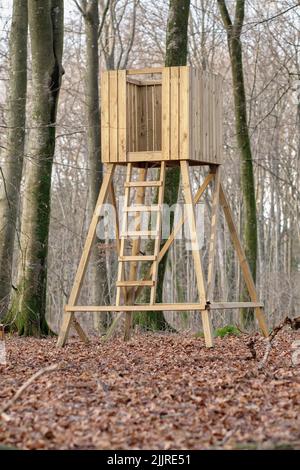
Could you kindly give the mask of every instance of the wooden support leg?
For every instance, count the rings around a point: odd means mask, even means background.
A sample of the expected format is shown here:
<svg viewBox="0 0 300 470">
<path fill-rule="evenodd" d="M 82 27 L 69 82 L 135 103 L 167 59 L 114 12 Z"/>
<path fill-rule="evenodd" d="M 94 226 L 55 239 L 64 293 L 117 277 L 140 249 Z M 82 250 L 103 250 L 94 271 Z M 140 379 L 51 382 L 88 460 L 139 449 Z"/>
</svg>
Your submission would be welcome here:
<svg viewBox="0 0 300 470">
<path fill-rule="evenodd" d="M 214 192 L 212 204 L 211 224 L 211 228 L 209 250 L 208 270 L 207 291 L 207 301 L 212 301 L 213 297 L 215 278 L 215 262 L 216 244 L 217 236 L 218 214 L 219 207 L 220 173 L 220 165 L 216 169 L 214 184 Z"/>
<path fill-rule="evenodd" d="M 220 187 L 220 200 L 222 205 L 229 230 L 233 245 L 237 253 L 243 275 L 252 302 L 258 302 L 258 298 L 255 285 L 253 279 L 245 254 L 244 250 L 240 241 L 236 227 L 233 218 L 232 212 L 223 187 L 221 182 Z M 262 308 L 257 306 L 255 309 L 255 314 L 261 330 L 265 337 L 269 337 L 269 333 Z"/>
<path fill-rule="evenodd" d="M 115 168 L 115 164 L 108 164 L 105 168 L 105 174 L 96 205 L 85 243 L 84 247 L 71 292 L 68 305 L 75 306 L 77 300 L 80 293 L 82 283 L 89 259 L 91 251 L 91 248 L 95 238 L 98 221 L 100 215 L 101 207 L 105 201 L 108 192 Z M 74 312 L 65 312 L 62 325 L 58 339 L 57 344 L 58 347 L 62 347 L 65 343 L 67 339 L 74 314 Z M 88 339 L 77 321 L 74 324 L 74 325 L 81 338 L 85 340 Z"/>
<path fill-rule="evenodd" d="M 191 189 L 191 185 L 189 171 L 189 166 L 187 161 L 180 161 L 184 195 L 186 204 L 187 215 L 190 231 L 190 235 L 195 268 L 199 299 L 201 308 L 206 305 L 206 296 L 202 266 L 200 254 L 200 249 L 197 235 L 194 205 Z M 213 347 L 213 336 L 210 318 L 210 314 L 207 310 L 201 311 L 205 342 L 207 347 Z"/>
</svg>

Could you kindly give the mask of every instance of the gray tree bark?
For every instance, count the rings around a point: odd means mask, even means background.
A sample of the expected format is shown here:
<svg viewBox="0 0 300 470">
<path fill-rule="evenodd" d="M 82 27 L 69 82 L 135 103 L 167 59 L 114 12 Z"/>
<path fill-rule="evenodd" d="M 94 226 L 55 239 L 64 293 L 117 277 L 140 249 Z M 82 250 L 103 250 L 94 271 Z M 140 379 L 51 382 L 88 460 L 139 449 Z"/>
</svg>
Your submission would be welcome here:
<svg viewBox="0 0 300 470">
<path fill-rule="evenodd" d="M 24 195 L 21 223 L 21 252 L 18 267 L 18 278 L 17 291 L 9 317 L 10 322 L 17 328 L 19 334 L 38 336 L 48 332 L 48 328 L 45 317 L 46 308 L 47 264 L 50 211 L 51 176 L 55 144 L 55 132 L 57 107 L 63 71 L 62 64 L 63 40 L 63 0 L 28 0 L 28 13 L 31 44 L 32 66 L 32 97 L 31 128 L 28 151 L 29 157 L 26 165 Z"/>
<path fill-rule="evenodd" d="M 12 280 L 12 269 L 17 217 L 18 216 L 20 187 L 22 175 L 25 137 L 26 103 L 27 81 L 27 43 L 28 25 L 27 0 L 14 0 L 10 36 L 9 52 L 10 60 L 9 87 L 7 110 L 7 116 L 8 134 L 6 151 L 1 156 L 2 161 L 0 175 L 0 318 L 4 315 L 9 302 Z"/>
<path fill-rule="evenodd" d="M 87 0 L 81 2 L 81 10 L 84 18 L 86 41 L 86 68 L 85 91 L 85 104 L 87 120 L 87 127 L 88 163 L 89 170 L 88 175 L 89 194 L 88 201 L 88 219 L 90 221 L 95 207 L 102 182 L 102 176 L 103 166 L 101 162 L 100 106 L 99 99 L 99 55 L 98 38 L 100 33 L 99 28 L 100 26 L 98 0 Z M 90 260 L 91 294 L 91 305 L 103 305 L 107 294 L 106 254 L 100 241 L 96 241 L 93 247 Z M 103 315 L 96 314 L 94 316 L 94 325 L 100 333 L 105 331 L 107 324 L 107 318 Z M 107 9 L 106 7 L 102 15 L 106 15 Z M 104 18 L 102 18 L 101 25 L 103 25 Z"/>
<path fill-rule="evenodd" d="M 254 281 L 255 283 L 256 277 L 257 247 L 257 229 L 256 202 L 254 178 L 252 153 L 247 120 L 247 107 L 244 80 L 244 72 L 243 68 L 241 34 L 244 20 L 245 0 L 236 0 L 235 17 L 233 23 L 230 17 L 225 0 L 218 0 L 219 8 L 224 26 L 226 31 L 231 64 L 233 87 L 237 141 L 241 159 L 241 181 L 243 200 L 243 209 L 244 213 L 243 222 L 243 240 L 246 255 Z M 252 327 L 254 320 L 254 314 L 252 309 L 247 310 L 243 309 L 241 313 L 241 319 L 244 327 Z M 243 301 L 249 300 L 248 294 L 244 289 L 241 296 Z"/>
</svg>

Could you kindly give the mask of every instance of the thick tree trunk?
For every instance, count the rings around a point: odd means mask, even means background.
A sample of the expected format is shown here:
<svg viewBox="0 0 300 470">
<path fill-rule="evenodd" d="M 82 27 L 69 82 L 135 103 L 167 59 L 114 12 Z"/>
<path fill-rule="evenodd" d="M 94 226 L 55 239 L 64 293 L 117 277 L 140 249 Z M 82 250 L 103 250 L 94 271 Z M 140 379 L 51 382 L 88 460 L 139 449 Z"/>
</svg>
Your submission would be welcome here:
<svg viewBox="0 0 300 470">
<path fill-rule="evenodd" d="M 190 0 L 170 0 L 166 39 L 166 49 L 165 66 L 182 66 L 186 65 L 187 59 L 187 47 L 188 39 L 187 35 L 190 6 Z M 171 206 L 177 202 L 180 178 L 180 172 L 179 167 L 175 167 L 166 169 L 166 174 L 164 203 Z M 164 329 L 169 327 L 164 318 L 163 312 L 151 312 L 151 314 L 141 312 L 138 318 L 138 322 L 144 326 L 159 329 Z M 162 302 L 163 292 L 163 286 L 167 262 L 167 253 L 159 264 L 157 288 L 156 302 Z M 146 294 L 144 294 L 143 302 L 147 303 L 149 300 Z M 170 222 L 170 230 L 172 230 L 173 224 L 173 216 Z M 154 251 L 150 248 L 149 253 Z"/>
<path fill-rule="evenodd" d="M 28 13 L 31 42 L 32 62 L 32 105 L 30 143 L 28 153 L 30 157 L 26 165 L 23 209 L 21 221 L 21 250 L 18 268 L 18 280 L 17 291 L 10 314 L 10 319 L 17 328 L 19 334 L 38 336 L 48 332 L 45 316 L 46 310 L 46 298 L 48 239 L 50 212 L 50 197 L 52 165 L 55 146 L 55 130 L 57 107 L 62 74 L 63 28 L 63 0 L 28 0 Z"/>
<path fill-rule="evenodd" d="M 99 97 L 99 50 L 98 45 L 99 17 L 98 0 L 88 0 L 84 6 L 83 15 L 85 24 L 86 44 L 86 86 L 85 90 L 86 110 L 88 130 L 87 134 L 88 140 L 88 165 L 89 169 L 88 176 L 89 191 L 88 208 L 88 220 L 90 220 L 94 210 L 102 181 L 102 170 L 100 144 L 100 120 Z M 91 255 L 90 262 L 91 292 L 91 297 L 90 301 L 91 305 L 103 305 L 107 294 L 107 279 L 105 255 L 105 250 L 101 248 L 101 244 L 98 240 L 94 245 Z M 101 333 L 106 329 L 107 319 L 104 315 L 94 314 L 94 325 Z"/>
<path fill-rule="evenodd" d="M 22 173 L 25 137 L 26 95 L 27 87 L 27 35 L 28 27 L 27 0 L 14 0 L 12 18 L 9 49 L 10 61 L 9 90 L 7 109 L 8 113 L 7 121 L 8 129 L 7 149 L 1 157 L 0 190 L 0 317 L 4 315 L 9 302 L 9 297 L 11 290 L 11 279 L 17 216 L 18 216 L 20 187 Z"/>
<path fill-rule="evenodd" d="M 234 104 L 237 141 L 241 159 L 241 183 L 243 199 L 243 208 L 244 212 L 243 221 L 243 241 L 246 255 L 254 281 L 255 283 L 256 277 L 257 247 L 257 229 L 256 206 L 254 177 L 252 156 L 250 139 L 247 121 L 247 110 L 244 80 L 242 53 L 241 33 L 244 19 L 244 0 L 236 0 L 235 19 L 233 24 L 227 9 L 225 0 L 218 0 L 218 3 L 224 26 L 226 30 L 231 63 L 232 78 L 233 84 Z M 252 326 L 254 319 L 253 310 L 243 310 L 241 314 L 244 327 Z M 244 290 L 242 293 L 242 300 L 249 300 L 248 293 Z"/>
</svg>

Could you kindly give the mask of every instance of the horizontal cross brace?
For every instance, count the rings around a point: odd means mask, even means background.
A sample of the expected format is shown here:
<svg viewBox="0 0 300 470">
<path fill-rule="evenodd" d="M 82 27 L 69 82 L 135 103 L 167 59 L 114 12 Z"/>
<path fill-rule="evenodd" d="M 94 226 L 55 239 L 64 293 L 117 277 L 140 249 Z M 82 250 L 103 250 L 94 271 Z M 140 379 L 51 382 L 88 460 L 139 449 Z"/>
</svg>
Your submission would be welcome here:
<svg viewBox="0 0 300 470">
<path fill-rule="evenodd" d="M 130 182 L 126 182 L 125 181 L 124 186 L 128 188 L 133 187 L 158 187 L 162 186 L 162 181 L 132 181 Z"/>
<path fill-rule="evenodd" d="M 134 305 L 112 306 L 75 306 L 65 305 L 65 311 L 74 312 L 112 312 L 145 311 L 196 311 L 220 309 L 225 309 L 246 308 L 253 307 L 251 308 L 263 307 L 263 303 L 259 302 L 229 302 L 217 303 L 218 302 L 207 305 L 202 305 L 198 303 L 192 303 L 162 304 L 164 303 L 151 305 L 147 304 Z"/>
</svg>

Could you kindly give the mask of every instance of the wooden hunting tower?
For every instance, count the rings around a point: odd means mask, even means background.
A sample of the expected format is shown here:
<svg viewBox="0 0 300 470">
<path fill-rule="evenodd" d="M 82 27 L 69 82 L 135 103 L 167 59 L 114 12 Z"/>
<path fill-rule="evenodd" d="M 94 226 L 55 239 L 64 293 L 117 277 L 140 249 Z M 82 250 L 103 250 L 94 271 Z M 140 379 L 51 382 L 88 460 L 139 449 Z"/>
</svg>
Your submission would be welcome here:
<svg viewBox="0 0 300 470">
<path fill-rule="evenodd" d="M 101 87 L 101 114 L 102 158 L 105 163 L 147 162 L 174 161 L 178 164 L 178 160 L 187 160 L 194 164 L 222 164 L 222 96 L 221 92 L 222 80 L 220 76 L 189 67 L 171 67 L 169 68 L 143 70 L 141 75 L 137 70 L 124 70 L 104 72 L 102 76 Z"/>
<path fill-rule="evenodd" d="M 253 307 L 262 332 L 267 337 L 268 332 L 263 313 L 263 304 L 258 300 L 254 282 L 234 222 L 231 210 L 220 177 L 223 150 L 222 77 L 208 72 L 184 66 L 133 70 L 120 70 L 103 72 L 101 82 L 101 135 L 102 161 L 105 165 L 103 181 L 69 300 L 65 308 L 64 317 L 58 341 L 59 347 L 64 345 L 72 324 L 82 339 L 87 342 L 86 335 L 75 317 L 75 312 L 120 312 L 119 316 L 126 312 L 125 339 L 129 339 L 133 313 L 142 311 L 180 311 L 201 311 L 205 341 L 208 348 L 214 344 L 211 323 L 211 310 Z M 113 184 L 113 176 L 116 165 L 126 166 L 126 180 L 124 184 L 124 199 L 122 231 L 119 222 L 117 209 L 115 218 L 118 261 L 115 305 L 103 306 L 86 306 L 76 305 L 94 240 L 102 206 L 109 194 L 113 206 L 117 208 Z M 159 264 L 186 220 L 189 226 L 198 292 L 198 303 L 156 304 L 156 292 Z M 213 301 L 218 211 L 221 205 L 224 212 L 233 245 L 236 251 L 251 301 L 247 302 L 217 302 Z M 185 205 L 185 214 L 174 228 L 165 243 L 161 248 L 162 210 L 166 170 L 170 166 L 180 166 Z M 214 185 L 211 209 L 211 217 L 208 271 L 206 277 L 202 265 L 195 216 L 195 207 L 211 181 Z M 209 171 L 202 184 L 193 196 L 189 171 L 189 165 L 205 165 L 209 167 Z M 155 226 L 147 230 L 141 230 L 141 216 L 142 212 L 157 212 Z M 154 237 L 153 253 L 141 253 L 141 237 Z M 157 188 L 156 204 L 145 205 L 145 192 L 147 188 Z M 149 304 L 137 303 L 141 289 L 150 289 Z M 140 263 L 151 262 L 147 276 L 138 280 Z M 147 170 L 154 167 L 160 168 L 157 180 L 147 180 Z M 128 228 L 128 217 L 132 213 L 135 218 L 134 231 Z M 130 241 L 128 251 L 125 241 Z M 138 177 L 133 177 L 136 169 Z"/>
</svg>

